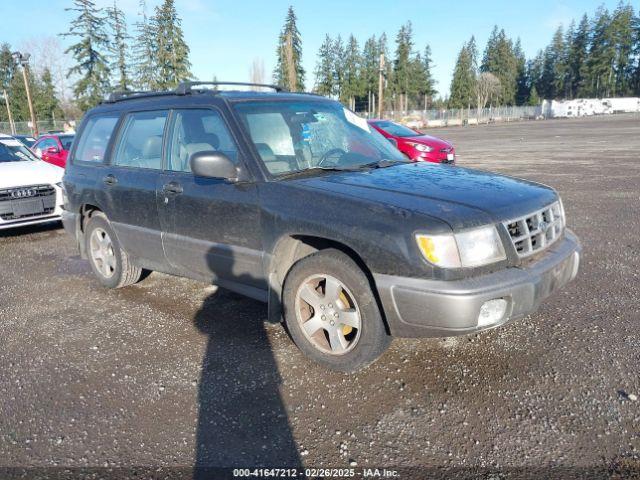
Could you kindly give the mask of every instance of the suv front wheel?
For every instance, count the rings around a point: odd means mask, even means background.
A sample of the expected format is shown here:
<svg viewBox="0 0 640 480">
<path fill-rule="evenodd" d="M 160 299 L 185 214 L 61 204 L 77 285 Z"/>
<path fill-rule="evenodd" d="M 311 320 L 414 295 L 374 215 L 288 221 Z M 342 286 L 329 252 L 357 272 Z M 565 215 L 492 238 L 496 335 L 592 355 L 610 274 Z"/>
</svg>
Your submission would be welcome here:
<svg viewBox="0 0 640 480">
<path fill-rule="evenodd" d="M 106 216 L 100 212 L 95 212 L 88 220 L 85 230 L 85 246 L 90 265 L 95 275 L 102 284 L 109 288 L 120 288 L 138 282 L 142 275 L 142 269 L 131 264 L 130 260 L 126 252 L 121 248 L 117 238 Z"/>
<path fill-rule="evenodd" d="M 301 351 L 317 362 L 331 369 L 346 372 L 353 372 L 375 361 L 389 346 L 391 338 L 387 333 L 376 301 L 367 278 L 363 272 L 350 257 L 338 250 L 327 249 L 303 258 L 292 267 L 286 278 L 283 293 L 285 320 L 290 335 Z"/>
</svg>

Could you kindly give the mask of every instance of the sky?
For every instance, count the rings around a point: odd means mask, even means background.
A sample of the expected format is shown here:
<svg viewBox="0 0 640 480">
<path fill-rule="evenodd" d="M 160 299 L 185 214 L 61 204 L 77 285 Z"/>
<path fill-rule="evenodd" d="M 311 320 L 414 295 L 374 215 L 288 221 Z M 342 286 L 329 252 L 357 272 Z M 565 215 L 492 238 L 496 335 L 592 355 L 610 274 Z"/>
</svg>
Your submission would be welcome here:
<svg viewBox="0 0 640 480">
<path fill-rule="evenodd" d="M 368 37 L 386 32 L 392 54 L 394 50 L 393 40 L 400 26 L 410 19 L 413 25 L 415 49 L 422 52 L 426 43 L 432 47 L 433 73 L 440 94 L 447 95 L 457 54 L 464 43 L 474 34 L 481 54 L 493 26 L 497 24 L 512 38 L 520 37 L 524 51 L 529 59 L 548 44 L 555 29 L 561 24 L 566 27 L 573 18 L 578 21 L 584 12 L 591 16 L 601 3 L 612 11 L 619 0 L 532 0 L 524 2 L 506 0 L 456 1 L 408 0 L 381 1 L 371 0 L 176 0 L 176 5 L 191 52 L 192 73 L 200 80 L 212 80 L 215 74 L 218 80 L 235 81 L 249 81 L 249 68 L 255 59 L 263 60 L 268 82 L 274 65 L 277 40 L 289 5 L 293 5 L 302 37 L 303 65 L 307 72 L 306 87 L 312 89 L 317 52 L 326 34 L 347 38 L 352 32 L 362 46 Z M 0 0 L 3 21 L 0 42 L 9 42 L 13 47 L 20 48 L 31 45 L 44 37 L 52 37 L 67 30 L 74 13 L 64 10 L 72 4 L 72 0 Z M 140 11 L 139 0 L 116 0 L 132 26 Z M 148 14 L 162 0 L 147 0 Z M 112 4 L 114 0 L 95 0 L 100 7 Z M 640 10 L 640 0 L 631 0 L 635 11 Z M 58 41 L 65 47 L 71 39 L 58 37 Z"/>
</svg>

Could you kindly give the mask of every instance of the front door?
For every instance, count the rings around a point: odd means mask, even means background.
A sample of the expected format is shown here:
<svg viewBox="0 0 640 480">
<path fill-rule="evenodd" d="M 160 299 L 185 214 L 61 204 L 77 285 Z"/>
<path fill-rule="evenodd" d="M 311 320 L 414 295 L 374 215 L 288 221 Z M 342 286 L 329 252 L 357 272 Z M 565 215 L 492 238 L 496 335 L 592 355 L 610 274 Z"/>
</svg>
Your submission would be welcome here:
<svg viewBox="0 0 640 480">
<path fill-rule="evenodd" d="M 263 258 L 257 188 L 253 183 L 232 184 L 222 179 L 196 177 L 191 173 L 189 159 L 192 154 L 202 151 L 220 151 L 237 163 L 239 160 L 237 145 L 226 125 L 223 115 L 217 109 L 182 109 L 174 111 L 171 122 L 165 170 L 158 193 L 158 206 L 163 232 L 163 243 L 166 256 L 171 265 L 185 275 L 202 279 L 256 297 L 261 297 L 266 286 L 262 263 Z"/>
<path fill-rule="evenodd" d="M 119 240 L 125 250 L 139 261 L 141 266 L 151 269 L 165 270 L 166 263 L 162 243 L 160 222 L 157 209 L 157 189 L 162 173 L 162 150 L 165 126 L 168 118 L 168 111 L 148 111 L 130 113 L 124 118 L 122 128 L 113 150 L 110 165 L 106 167 L 98 180 L 104 184 L 103 191 L 106 191 L 105 213 L 114 227 Z"/>
</svg>

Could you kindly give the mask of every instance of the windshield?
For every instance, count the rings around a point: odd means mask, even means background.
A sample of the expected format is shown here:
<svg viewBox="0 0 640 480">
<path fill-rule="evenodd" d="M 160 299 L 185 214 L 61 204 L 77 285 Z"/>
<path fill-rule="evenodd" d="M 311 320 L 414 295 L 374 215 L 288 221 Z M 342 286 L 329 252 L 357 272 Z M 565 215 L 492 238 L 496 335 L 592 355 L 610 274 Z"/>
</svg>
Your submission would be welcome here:
<svg viewBox="0 0 640 480">
<path fill-rule="evenodd" d="M 246 128 L 263 162 L 271 174 L 277 176 L 314 169 L 327 169 L 350 170 L 385 161 L 402 162 L 406 161 L 402 154 L 396 149 L 381 135 L 369 126 L 366 121 L 336 102 L 320 101 L 301 101 L 297 102 L 279 101 L 277 102 L 246 102 L 235 104 L 235 109 Z"/>
<path fill-rule="evenodd" d="M 420 134 L 413 130 L 409 128 L 399 124 L 389 121 L 385 121 L 381 122 L 375 122 L 375 126 L 381 129 L 387 133 L 393 136 L 402 137 L 414 137 L 420 135 Z"/>
<path fill-rule="evenodd" d="M 70 150 L 74 139 L 74 135 L 68 135 L 62 136 L 62 135 L 58 137 L 62 145 L 63 150 Z"/>
<path fill-rule="evenodd" d="M 8 139 L 0 139 L 0 163 L 6 162 L 29 161 L 39 161 L 21 142 L 12 138 Z"/>
</svg>

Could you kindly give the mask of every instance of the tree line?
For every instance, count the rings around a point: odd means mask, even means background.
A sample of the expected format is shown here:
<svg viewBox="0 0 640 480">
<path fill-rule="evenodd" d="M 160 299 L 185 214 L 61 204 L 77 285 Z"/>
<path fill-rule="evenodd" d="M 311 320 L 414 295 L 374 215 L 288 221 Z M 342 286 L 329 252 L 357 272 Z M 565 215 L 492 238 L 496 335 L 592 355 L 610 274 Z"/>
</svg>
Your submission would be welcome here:
<svg viewBox="0 0 640 480">
<path fill-rule="evenodd" d="M 140 15 L 134 26 L 134 32 L 129 33 L 124 13 L 118 6 L 116 0 L 107 8 L 98 8 L 93 0 L 74 0 L 71 7 L 65 9 L 75 14 L 68 30 L 59 36 L 71 38 L 72 42 L 64 53 L 70 55 L 73 63 L 67 75 L 74 80 L 73 95 L 80 114 L 99 103 L 110 91 L 163 90 L 175 87 L 179 82 L 191 78 L 188 46 L 186 42 L 174 0 L 165 0 L 155 8 L 152 15 L 147 16 L 146 0 L 140 0 Z M 11 46 L 5 43 L 0 46 L 0 87 L 7 92 L 15 122 L 29 120 L 28 104 L 22 75 L 11 57 Z M 52 120 L 63 116 L 59 99 L 60 93 L 56 91 L 48 68 L 37 74 L 29 69 L 29 84 L 38 120 Z M 0 121 L 7 121 L 6 107 L 0 111 Z"/>
<path fill-rule="evenodd" d="M 29 121 L 30 117 L 26 91 L 21 67 L 17 66 L 12 55 L 13 51 L 10 44 L 4 42 L 0 47 L 0 94 L 6 97 L 0 107 L 0 122 L 7 122 L 9 118 L 4 102 L 8 99 L 14 121 Z M 63 119 L 65 115 L 60 106 L 51 72 L 47 67 L 38 75 L 28 75 L 28 82 L 34 108 L 39 114 L 38 119 L 42 120 Z"/>
<path fill-rule="evenodd" d="M 541 99 L 640 95 L 640 12 L 637 16 L 630 4 L 621 2 L 611 13 L 602 5 L 590 18 L 585 14 L 578 23 L 573 22 L 565 29 L 558 27 L 549 45 L 530 59 L 526 58 L 520 41 L 509 38 L 504 29 L 494 28 L 480 57 L 474 36 L 464 43 L 458 55 L 453 73 L 448 97 L 439 96 L 432 74 L 433 63 L 429 45 L 416 45 L 411 21 L 401 26 L 391 45 L 385 33 L 370 36 L 362 44 L 353 34 L 347 37 L 326 35 L 317 53 L 312 91 L 335 98 L 358 111 L 375 110 L 379 92 L 383 94 L 385 111 L 430 108 L 483 108 L 488 105 L 537 105 Z M 75 15 L 67 31 L 59 35 L 72 40 L 65 52 L 73 62 L 67 76 L 73 80 L 73 96 L 80 113 L 94 106 L 111 91 L 162 90 L 173 88 L 181 81 L 192 78 L 189 51 L 174 0 L 163 0 L 148 16 L 145 0 L 139 2 L 140 12 L 131 32 L 123 12 L 114 0 L 112 6 L 98 8 L 94 0 L 74 0 L 68 10 Z M 307 73 L 302 65 L 302 39 L 293 7 L 289 7 L 277 43 L 273 82 L 294 91 L 304 91 Z M 8 43 L 0 46 L 0 86 L 11 100 L 16 122 L 29 119 L 26 95 L 19 68 L 14 64 Z M 50 120 L 63 115 L 51 72 L 45 68 L 29 75 L 31 91 L 38 120 Z M 249 75 L 253 81 L 264 82 L 264 69 L 261 59 L 255 59 Z M 1 109 L 0 121 L 6 121 L 6 109 Z"/>
<path fill-rule="evenodd" d="M 526 60 L 519 39 L 513 42 L 502 29 L 494 27 L 480 60 L 474 37 L 464 44 L 458 55 L 452 79 L 448 104 L 452 108 L 482 108 L 488 105 L 538 105 L 541 99 L 567 99 L 593 97 L 640 96 L 640 14 L 636 16 L 632 6 L 621 1 L 613 12 L 609 12 L 604 6 L 600 6 L 591 19 L 585 14 L 577 24 L 573 20 L 566 30 L 561 26 L 556 30 L 550 43 L 545 49 L 539 51 L 532 59 Z"/>
<path fill-rule="evenodd" d="M 373 35 L 366 40 L 361 48 L 357 39 L 351 34 L 345 41 L 339 34 L 334 38 L 327 34 L 317 54 L 317 60 L 314 73 L 315 81 L 312 87 L 312 92 L 336 98 L 353 109 L 362 110 L 373 108 L 381 79 L 383 83 L 383 97 L 389 100 L 384 103 L 392 108 L 401 109 L 418 101 L 431 104 L 433 96 L 437 93 L 431 71 L 432 64 L 430 47 L 425 45 L 423 51 L 416 51 L 411 22 L 406 22 L 399 30 L 395 39 L 395 55 L 391 58 L 386 34 Z M 306 73 L 302 65 L 302 40 L 296 23 L 297 19 L 292 7 L 289 7 L 276 52 L 277 60 L 273 77 L 273 81 L 292 91 L 303 91 L 305 87 L 305 79 Z M 381 68 L 380 58 L 382 54 L 385 60 Z"/>
</svg>

